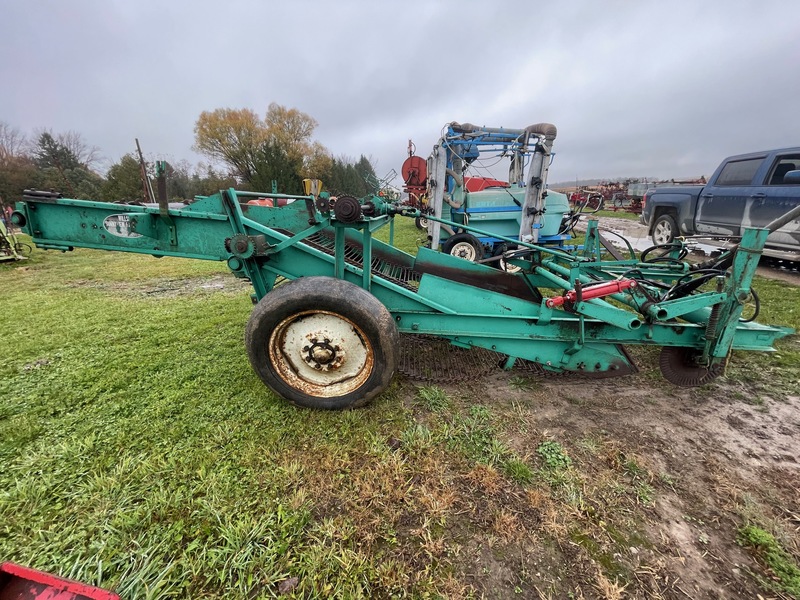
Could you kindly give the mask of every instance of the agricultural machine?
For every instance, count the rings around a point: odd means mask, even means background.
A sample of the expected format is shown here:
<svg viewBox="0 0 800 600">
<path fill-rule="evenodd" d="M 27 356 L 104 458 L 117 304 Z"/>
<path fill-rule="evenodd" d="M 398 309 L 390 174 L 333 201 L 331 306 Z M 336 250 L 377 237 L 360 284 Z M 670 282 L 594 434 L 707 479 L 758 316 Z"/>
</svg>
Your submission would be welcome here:
<svg viewBox="0 0 800 600">
<path fill-rule="evenodd" d="M 29 244 L 19 241 L 16 235 L 7 229 L 4 223 L 0 220 L 0 262 L 9 261 L 24 260 L 31 253 L 32 248 Z"/>
<path fill-rule="evenodd" d="M 409 141 L 409 156 L 401 169 L 410 205 L 421 210 L 423 214 L 416 223 L 428 230 L 429 247 L 469 260 L 507 268 L 506 254 L 515 250 L 519 239 L 541 244 L 561 244 L 568 239 L 571 223 L 566 195 L 546 189 L 546 179 L 552 154 L 552 145 L 556 135 L 556 127 L 544 122 L 524 129 L 481 127 L 470 124 L 449 123 L 427 161 L 415 155 Z M 471 166 L 479 167 L 489 159 L 495 166 L 502 160 L 508 160 L 508 182 L 484 176 L 467 175 Z M 481 233 L 466 228 L 470 223 L 477 226 Z M 445 215 L 452 225 L 439 221 Z M 425 215 L 433 215 L 438 219 L 428 220 Z"/>
<path fill-rule="evenodd" d="M 426 165 L 431 212 L 427 216 L 433 248 L 421 247 L 415 257 L 392 246 L 395 219 L 423 217 L 419 207 L 391 202 L 379 196 L 332 198 L 309 180 L 304 195 L 270 195 L 271 206 L 253 201 L 265 195 L 228 189 L 178 206 L 169 204 L 160 180 L 157 206 L 140 206 L 64 198 L 49 192 L 27 191 L 11 217 L 40 248 L 66 251 L 79 247 L 226 262 L 233 275 L 251 282 L 255 306 L 246 325 L 245 344 L 251 365 L 265 384 L 279 395 L 301 406 L 331 409 L 362 406 L 384 391 L 398 366 L 400 335 L 433 337 L 460 348 L 480 348 L 493 353 L 506 369 L 523 360 L 551 372 L 577 372 L 589 376 L 625 375 L 637 370 L 624 347 L 631 344 L 661 346 L 660 371 L 674 385 L 701 386 L 721 375 L 732 350 L 770 351 L 775 340 L 791 333 L 790 329 L 763 325 L 741 317 L 767 230 L 748 229 L 737 249 L 699 267 L 684 261 L 681 243 L 652 248 L 638 255 L 629 244 L 625 252 L 605 245 L 594 219 L 588 222 L 586 241 L 579 251 L 542 243 L 550 233 L 558 233 L 564 209 L 545 204 L 545 180 L 555 127 L 543 124 L 515 132 L 451 124 Z M 503 197 L 520 206 L 519 229 L 511 231 L 484 228 L 502 210 L 486 210 L 468 217 L 459 188 L 462 168 L 486 142 L 506 144 L 513 165 L 509 188 L 490 190 L 482 209 L 505 208 Z M 517 248 L 504 257 L 516 270 L 501 270 L 435 250 L 439 240 L 466 235 Z M 374 232 L 388 226 L 388 244 L 375 239 Z M 527 153 L 533 145 L 527 178 L 521 176 Z M 453 212 L 443 215 L 445 201 Z"/>
</svg>

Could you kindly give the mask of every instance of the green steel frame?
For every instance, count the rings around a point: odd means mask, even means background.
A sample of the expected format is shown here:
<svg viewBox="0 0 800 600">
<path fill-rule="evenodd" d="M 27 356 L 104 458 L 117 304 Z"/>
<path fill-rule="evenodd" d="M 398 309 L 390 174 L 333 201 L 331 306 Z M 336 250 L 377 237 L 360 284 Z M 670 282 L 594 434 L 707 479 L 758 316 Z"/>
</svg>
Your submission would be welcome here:
<svg viewBox="0 0 800 600">
<path fill-rule="evenodd" d="M 440 336 L 461 347 L 483 347 L 509 356 L 536 362 L 553 371 L 628 372 L 634 369 L 621 345 L 638 344 L 691 349 L 698 365 L 723 365 L 731 350 L 770 351 L 775 340 L 791 333 L 790 329 L 743 322 L 740 318 L 767 234 L 766 230 L 747 230 L 728 271 L 716 274 L 717 289 L 672 297 L 663 291 L 693 276 L 691 265 L 669 256 L 656 262 L 641 262 L 630 249 L 627 258 L 605 260 L 595 222 L 590 221 L 585 248 L 578 253 L 511 240 L 520 247 L 511 262 L 523 268 L 515 275 L 421 247 L 416 257 L 372 238 L 376 229 L 392 224 L 396 215 L 419 216 L 415 210 L 389 204 L 376 197 L 359 200 L 371 215 L 338 220 L 324 196 L 294 196 L 250 193 L 229 189 L 178 207 L 127 205 L 28 194 L 11 217 L 41 248 L 67 251 L 77 247 L 199 259 L 225 261 L 235 276 L 250 279 L 255 302 L 266 296 L 281 279 L 323 275 L 344 279 L 369 291 L 390 311 L 400 332 Z M 610 284 L 611 292 L 592 297 L 599 283 Z M 561 307 L 548 302 L 548 298 L 566 296 L 573 294 Z M 249 203 L 268 196 L 276 207 Z M 480 235 L 479 229 L 457 225 Z M 613 291 L 617 281 L 628 283 Z"/>
</svg>

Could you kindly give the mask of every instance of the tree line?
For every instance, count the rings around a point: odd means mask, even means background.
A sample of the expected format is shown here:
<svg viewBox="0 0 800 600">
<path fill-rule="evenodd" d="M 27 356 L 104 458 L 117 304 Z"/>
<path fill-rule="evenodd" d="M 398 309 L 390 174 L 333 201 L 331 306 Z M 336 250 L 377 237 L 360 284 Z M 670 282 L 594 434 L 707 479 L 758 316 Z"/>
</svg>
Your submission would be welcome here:
<svg viewBox="0 0 800 600">
<path fill-rule="evenodd" d="M 360 197 L 378 190 L 374 167 L 363 154 L 357 161 L 344 156 L 336 157 L 324 146 L 312 137 L 318 123 L 310 116 L 298 110 L 271 103 L 263 119 L 250 109 L 218 109 L 201 113 L 196 122 L 194 150 L 207 157 L 216 165 L 201 163 L 194 165 L 185 160 L 167 164 L 167 194 L 171 200 L 184 200 L 200 195 L 208 195 L 229 187 L 245 190 L 271 192 L 275 183 L 279 193 L 301 194 L 303 178 L 321 179 L 326 189 L 335 194 L 350 194 Z M 132 152 L 123 156 L 102 175 L 98 169 L 100 149 L 90 144 L 77 132 L 54 133 L 50 130 L 38 130 L 30 137 L 8 123 L 0 121 L 0 205 L 12 205 L 20 198 L 24 189 L 55 190 L 70 198 L 128 202 L 146 201 L 139 160 Z M 150 165 L 147 175 L 154 176 Z"/>
</svg>

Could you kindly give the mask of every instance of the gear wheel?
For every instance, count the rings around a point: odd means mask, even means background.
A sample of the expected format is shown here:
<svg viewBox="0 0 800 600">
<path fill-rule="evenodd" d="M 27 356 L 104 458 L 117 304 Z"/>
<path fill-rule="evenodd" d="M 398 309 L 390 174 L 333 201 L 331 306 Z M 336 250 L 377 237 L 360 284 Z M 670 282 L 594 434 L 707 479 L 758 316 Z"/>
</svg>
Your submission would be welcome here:
<svg viewBox="0 0 800 600">
<path fill-rule="evenodd" d="M 726 360 L 706 367 L 697 363 L 698 351 L 693 348 L 664 346 L 659 357 L 659 365 L 664 378 L 676 385 L 683 387 L 696 387 L 709 383 L 724 373 Z"/>
</svg>

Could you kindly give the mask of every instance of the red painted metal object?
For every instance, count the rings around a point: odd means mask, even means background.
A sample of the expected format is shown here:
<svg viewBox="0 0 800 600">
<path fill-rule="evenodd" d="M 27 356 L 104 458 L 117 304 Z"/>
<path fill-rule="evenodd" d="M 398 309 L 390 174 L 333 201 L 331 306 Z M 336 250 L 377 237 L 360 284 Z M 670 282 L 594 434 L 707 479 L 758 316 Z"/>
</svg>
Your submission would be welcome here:
<svg viewBox="0 0 800 600">
<path fill-rule="evenodd" d="M 464 177 L 464 187 L 469 192 L 476 192 L 481 191 L 489 187 L 510 187 L 509 183 L 504 181 L 491 178 L 481 177 Z"/>
<path fill-rule="evenodd" d="M 106 590 L 56 576 L 30 568 L 21 566 L 10 562 L 0 564 L 0 600 L 121 600 L 118 595 Z"/>
<path fill-rule="evenodd" d="M 550 308 L 562 305 L 566 303 L 574 304 L 577 301 L 583 301 L 606 296 L 626 290 L 637 285 L 635 280 L 625 279 L 610 281 L 583 287 L 578 287 L 576 284 L 576 289 L 568 291 L 565 295 L 546 300 L 546 306 Z"/>
<path fill-rule="evenodd" d="M 409 141 L 409 156 L 404 162 L 401 168 L 401 173 L 404 183 L 403 191 L 407 193 L 409 197 L 409 203 L 416 208 L 422 208 L 422 198 L 426 192 L 427 180 L 427 167 L 426 160 L 421 157 L 413 155 L 412 145 Z"/>
</svg>

